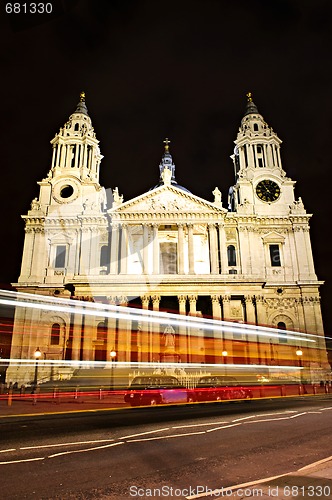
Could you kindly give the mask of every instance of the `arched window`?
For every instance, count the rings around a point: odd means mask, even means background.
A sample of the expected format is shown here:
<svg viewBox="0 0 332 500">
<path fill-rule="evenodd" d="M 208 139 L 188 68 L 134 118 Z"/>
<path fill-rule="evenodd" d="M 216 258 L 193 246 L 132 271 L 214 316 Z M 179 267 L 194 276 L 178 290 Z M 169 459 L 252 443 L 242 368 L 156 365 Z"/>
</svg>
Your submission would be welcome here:
<svg viewBox="0 0 332 500">
<path fill-rule="evenodd" d="M 52 325 L 51 332 L 51 339 L 50 344 L 53 345 L 59 345 L 60 343 L 60 325 L 59 323 L 55 323 Z"/>
<path fill-rule="evenodd" d="M 228 266 L 236 266 L 236 253 L 234 245 L 229 245 L 227 248 Z"/>
<path fill-rule="evenodd" d="M 107 338 L 107 328 L 104 322 L 100 322 L 97 327 L 97 340 L 105 342 Z"/>
<path fill-rule="evenodd" d="M 258 130 L 258 124 L 256 123 L 255 122 L 253 127 L 255 132 L 259 131 Z"/>
<path fill-rule="evenodd" d="M 74 131 L 78 131 L 79 129 L 79 125 L 80 124 L 76 123 L 74 129 Z"/>
<path fill-rule="evenodd" d="M 279 321 L 281 322 L 278 322 L 277 326 L 279 330 L 284 330 L 285 332 L 285 333 L 280 331 L 279 334 L 279 342 L 282 343 L 287 343 L 287 336 L 286 329 L 286 325 L 283 321 Z"/>
</svg>

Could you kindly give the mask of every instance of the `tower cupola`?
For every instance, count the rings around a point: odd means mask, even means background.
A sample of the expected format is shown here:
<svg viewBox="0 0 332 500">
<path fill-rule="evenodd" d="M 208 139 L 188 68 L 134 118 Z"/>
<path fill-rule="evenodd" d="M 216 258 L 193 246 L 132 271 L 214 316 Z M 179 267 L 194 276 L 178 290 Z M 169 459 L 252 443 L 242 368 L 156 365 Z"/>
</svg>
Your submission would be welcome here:
<svg viewBox="0 0 332 500">
<path fill-rule="evenodd" d="M 253 101 L 251 92 L 248 92 L 245 113 L 242 119 L 237 138 L 235 142 L 236 146 L 232 158 L 234 163 L 235 175 L 237 177 L 241 171 L 242 176 L 259 169 L 279 170 L 279 175 L 282 170 L 280 152 L 280 147 L 281 141 L 271 127 L 265 121 L 263 117 L 259 112 L 257 107 Z"/>
<path fill-rule="evenodd" d="M 99 182 L 99 172 L 100 162 L 103 157 L 100 153 L 99 144 L 95 134 L 85 101 L 85 93 L 81 91 L 80 99 L 74 112 L 65 124 L 51 142 L 53 146 L 53 151 L 51 171 L 51 177 L 56 177 L 69 174 L 83 181 Z"/>
</svg>

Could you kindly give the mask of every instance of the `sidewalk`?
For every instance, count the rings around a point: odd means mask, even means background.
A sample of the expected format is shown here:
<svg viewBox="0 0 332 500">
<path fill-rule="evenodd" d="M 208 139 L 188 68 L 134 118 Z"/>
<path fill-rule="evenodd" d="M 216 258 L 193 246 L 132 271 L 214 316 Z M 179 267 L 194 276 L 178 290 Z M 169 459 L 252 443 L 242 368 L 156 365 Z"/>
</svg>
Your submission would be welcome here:
<svg viewBox="0 0 332 500">
<path fill-rule="evenodd" d="M 202 498 L 236 498 L 240 500 L 251 498 L 270 500 L 274 498 L 279 500 L 320 498 L 325 499 L 332 499 L 332 456 L 329 457 L 299 469 L 297 471 L 282 475 L 242 484 L 220 490 L 215 490 L 214 494 L 209 496 L 205 494 L 189 496 L 186 499 L 191 500 Z"/>
<path fill-rule="evenodd" d="M 124 402 L 124 395 L 123 391 L 116 391 L 110 394 L 109 391 L 102 393 L 97 392 L 93 394 L 87 393 L 79 393 L 76 398 L 74 393 L 66 394 L 46 395 L 42 393 L 34 395 L 32 394 L 25 394 L 23 397 L 18 394 L 13 394 L 12 399 L 8 401 L 8 395 L 0 395 L 0 422 L 7 418 L 16 417 L 62 413 L 88 411 L 93 411 L 103 409 L 115 409 L 123 407 L 129 407 L 129 404 Z"/>
</svg>

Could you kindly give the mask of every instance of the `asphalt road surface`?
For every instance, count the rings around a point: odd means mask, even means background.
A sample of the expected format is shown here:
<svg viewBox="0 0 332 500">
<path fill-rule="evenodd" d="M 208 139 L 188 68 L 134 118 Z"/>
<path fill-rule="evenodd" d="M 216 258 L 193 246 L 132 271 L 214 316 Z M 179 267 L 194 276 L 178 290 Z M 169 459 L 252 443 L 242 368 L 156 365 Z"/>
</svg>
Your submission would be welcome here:
<svg viewBox="0 0 332 500">
<path fill-rule="evenodd" d="M 206 489 L 224 488 L 236 484 L 292 471 L 332 454 L 332 435 L 331 430 L 332 396 L 322 396 L 204 405 L 192 405 L 175 407 L 129 408 L 121 410 L 51 416 L 13 418 L 0 424 L 0 498 L 5 500 L 18 499 L 78 499 L 184 498 Z"/>
</svg>

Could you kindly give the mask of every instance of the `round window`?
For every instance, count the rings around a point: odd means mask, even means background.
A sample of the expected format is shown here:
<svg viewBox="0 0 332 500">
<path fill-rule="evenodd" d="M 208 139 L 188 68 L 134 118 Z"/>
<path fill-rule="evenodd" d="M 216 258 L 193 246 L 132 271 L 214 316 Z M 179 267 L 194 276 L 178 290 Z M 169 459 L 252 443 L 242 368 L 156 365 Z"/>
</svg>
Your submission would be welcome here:
<svg viewBox="0 0 332 500">
<path fill-rule="evenodd" d="M 72 186 L 68 185 L 63 187 L 62 187 L 60 191 L 60 196 L 65 199 L 71 197 L 74 192 L 74 190 Z"/>
</svg>

